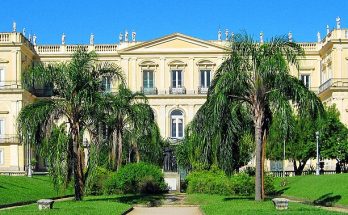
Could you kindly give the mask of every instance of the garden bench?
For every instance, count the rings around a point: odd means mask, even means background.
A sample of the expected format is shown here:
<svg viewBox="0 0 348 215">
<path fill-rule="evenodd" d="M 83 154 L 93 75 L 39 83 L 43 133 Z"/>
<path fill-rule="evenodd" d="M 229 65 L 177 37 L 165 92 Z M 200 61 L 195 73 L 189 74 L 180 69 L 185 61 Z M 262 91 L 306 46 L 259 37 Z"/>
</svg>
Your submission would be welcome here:
<svg viewBox="0 0 348 215">
<path fill-rule="evenodd" d="M 284 210 L 288 209 L 288 204 L 289 200 L 285 198 L 276 198 L 272 199 L 272 201 L 274 204 L 277 210 Z"/>
<path fill-rule="evenodd" d="M 38 206 L 39 210 L 52 209 L 53 207 L 54 200 L 50 199 L 41 199 L 37 201 Z"/>
</svg>

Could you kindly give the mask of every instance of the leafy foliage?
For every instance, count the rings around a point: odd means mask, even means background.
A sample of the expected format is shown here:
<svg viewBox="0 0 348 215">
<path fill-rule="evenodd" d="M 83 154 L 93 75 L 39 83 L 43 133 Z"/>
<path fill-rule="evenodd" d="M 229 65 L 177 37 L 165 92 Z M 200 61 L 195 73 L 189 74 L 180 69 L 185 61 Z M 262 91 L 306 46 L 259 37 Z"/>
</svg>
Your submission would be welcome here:
<svg viewBox="0 0 348 215">
<path fill-rule="evenodd" d="M 187 192 L 190 193 L 200 193 L 211 194 L 228 195 L 232 195 L 249 196 L 254 194 L 255 178 L 245 173 L 241 173 L 235 174 L 231 176 L 227 176 L 222 170 L 214 169 L 209 171 L 205 170 L 201 171 L 194 171 L 190 173 L 186 179 L 188 183 Z M 265 178 L 265 188 L 266 194 L 270 194 L 274 193 L 275 189 L 273 177 L 267 175 Z"/>
<path fill-rule="evenodd" d="M 167 186 L 164 181 L 164 177 L 162 172 L 160 168 L 154 165 L 141 162 L 139 163 L 134 163 L 128 164 L 121 168 L 117 173 L 113 174 L 107 183 L 107 189 L 109 193 L 120 191 L 123 193 L 135 193 L 152 194 L 161 193 L 167 191 Z"/>
<path fill-rule="evenodd" d="M 63 179 L 67 182 L 74 176 L 75 200 L 81 200 L 83 195 L 85 184 L 92 169 L 95 165 L 87 165 L 87 169 L 84 169 L 83 160 L 83 149 L 82 140 L 84 132 L 89 131 L 92 137 L 92 141 L 91 145 L 97 145 L 99 139 L 95 138 L 96 132 L 92 129 L 98 126 L 99 118 L 95 117 L 98 110 L 98 105 L 101 101 L 101 82 L 103 77 L 106 76 L 123 81 L 122 72 L 118 67 L 112 64 L 97 62 L 97 55 L 93 52 L 88 53 L 82 47 L 78 51 L 73 54 L 72 59 L 68 62 L 49 65 L 38 64 L 22 74 L 22 79 L 23 85 L 30 91 L 38 87 L 47 86 L 51 87 L 54 97 L 53 99 L 39 99 L 28 105 L 22 108 L 18 118 L 18 130 L 23 142 L 35 146 L 38 152 L 42 146 L 43 139 L 47 139 L 46 144 L 52 147 L 54 139 L 58 141 L 58 146 L 53 146 L 60 152 L 52 152 L 51 148 L 47 153 L 51 153 L 50 158 L 52 163 L 56 164 L 63 159 L 62 165 L 51 166 L 51 174 L 64 174 L 56 179 L 60 184 Z M 53 140 L 49 140 L 53 130 L 53 126 L 57 123 L 68 124 L 67 128 L 68 138 L 66 138 L 57 131 L 53 132 Z M 91 147 L 89 158 L 95 157 L 95 147 Z M 52 172 L 58 168 L 65 168 L 58 171 Z M 63 155 L 61 159 L 58 154 Z M 91 158 L 87 162 L 90 164 Z"/>
<path fill-rule="evenodd" d="M 231 51 L 228 58 L 224 61 L 216 73 L 208 94 L 208 98 L 206 104 L 210 104 L 207 109 L 213 111 L 216 117 L 219 113 L 224 113 L 224 110 L 232 110 L 236 107 L 243 107 L 253 123 L 255 147 L 256 167 L 255 200 L 261 200 L 263 197 L 263 165 L 265 154 L 265 148 L 269 131 L 273 116 L 277 115 L 282 118 L 282 127 L 285 131 L 289 125 L 289 119 L 292 107 L 295 106 L 297 111 L 301 117 L 308 116 L 315 116 L 321 113 L 322 109 L 322 104 L 315 94 L 307 89 L 300 80 L 290 75 L 290 65 L 299 68 L 298 57 L 303 56 L 304 52 L 300 45 L 293 42 L 289 42 L 286 37 L 276 37 L 264 43 L 260 44 L 256 42 L 249 36 L 245 34 L 238 34 L 232 38 L 231 45 Z M 241 121 L 241 114 L 236 117 L 230 117 L 227 115 L 229 122 L 234 125 Z M 208 153 L 218 145 L 219 141 L 215 142 L 211 142 L 203 153 Z M 202 127 L 208 127 L 213 122 L 222 118 L 215 117 L 201 124 Z M 205 133 L 209 131 L 201 130 Z M 221 157 L 226 159 L 226 155 Z M 203 155 L 204 158 L 208 156 Z"/>
<path fill-rule="evenodd" d="M 216 112 L 210 107 L 216 102 L 214 98 L 211 98 L 201 107 L 188 127 L 186 131 L 186 137 L 182 144 L 177 147 L 176 154 L 177 160 L 180 165 L 189 169 L 198 170 L 210 169 L 214 164 L 223 170 L 228 174 L 232 174 L 234 171 L 238 171 L 239 167 L 244 165 L 251 159 L 254 149 L 252 131 L 252 122 L 249 114 L 245 107 L 234 103 L 230 105 L 226 104 L 222 104 L 219 112 Z M 231 118 L 235 119 L 234 121 L 230 120 Z"/>
<path fill-rule="evenodd" d="M 104 111 L 100 116 L 107 129 L 106 145 L 107 143 L 109 145 L 105 148 L 108 154 L 108 167 L 114 170 L 119 169 L 123 163 L 137 162 L 144 161 L 158 164 L 161 162 L 163 141 L 160 134 L 159 129 L 155 121 L 153 111 L 148 104 L 145 96 L 138 92 L 134 93 L 129 89 L 125 85 L 121 84 L 116 93 L 110 93 L 104 94 L 101 107 Z"/>
<path fill-rule="evenodd" d="M 282 119 L 275 117 L 272 123 L 267 150 L 267 157 L 274 160 L 283 160 L 283 141 L 286 140 L 286 158 L 293 161 L 295 173 L 300 176 L 303 170 L 303 169 L 310 158 L 316 157 L 316 139 L 315 132 L 319 130 L 320 150 L 320 154 L 321 158 L 337 159 L 339 161 L 346 160 L 348 153 L 348 130 L 343 123 L 340 122 L 339 113 L 335 106 L 325 107 L 325 112 L 321 117 L 317 118 L 301 117 L 294 114 L 291 115 L 291 125 L 285 133 L 281 128 Z"/>
</svg>

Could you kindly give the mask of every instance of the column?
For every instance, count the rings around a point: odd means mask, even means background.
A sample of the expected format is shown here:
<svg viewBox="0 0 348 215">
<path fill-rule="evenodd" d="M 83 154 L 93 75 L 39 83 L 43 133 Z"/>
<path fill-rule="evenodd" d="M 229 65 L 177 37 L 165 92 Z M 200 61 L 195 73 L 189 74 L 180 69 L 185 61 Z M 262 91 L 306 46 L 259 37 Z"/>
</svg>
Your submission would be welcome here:
<svg viewBox="0 0 348 215">
<path fill-rule="evenodd" d="M 166 82 L 166 73 L 169 71 L 166 71 L 165 63 L 165 59 L 164 57 L 160 57 L 159 71 L 158 78 L 158 93 L 161 94 L 165 94 L 169 87 Z"/>
</svg>

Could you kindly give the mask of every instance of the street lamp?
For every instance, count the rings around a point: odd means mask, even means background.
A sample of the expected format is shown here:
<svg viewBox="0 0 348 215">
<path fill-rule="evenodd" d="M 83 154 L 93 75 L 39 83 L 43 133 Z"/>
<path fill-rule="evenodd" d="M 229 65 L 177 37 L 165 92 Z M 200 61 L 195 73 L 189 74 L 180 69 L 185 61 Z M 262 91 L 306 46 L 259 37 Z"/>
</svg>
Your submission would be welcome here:
<svg viewBox="0 0 348 215">
<path fill-rule="evenodd" d="M 319 169 L 320 164 L 319 159 L 320 161 L 319 152 L 319 131 L 317 131 L 316 133 L 315 131 L 316 139 L 316 144 L 317 152 L 316 150 L 317 154 L 317 160 L 316 171 L 316 175 L 319 175 L 320 174 Z"/>
<path fill-rule="evenodd" d="M 31 134 L 28 134 L 28 144 L 27 142 L 28 146 L 28 159 L 27 157 L 28 161 L 28 166 L 27 175 L 28 177 L 32 177 L 32 173 L 31 162 L 31 150 L 30 146 L 31 144 L 30 145 L 31 141 Z"/>
</svg>

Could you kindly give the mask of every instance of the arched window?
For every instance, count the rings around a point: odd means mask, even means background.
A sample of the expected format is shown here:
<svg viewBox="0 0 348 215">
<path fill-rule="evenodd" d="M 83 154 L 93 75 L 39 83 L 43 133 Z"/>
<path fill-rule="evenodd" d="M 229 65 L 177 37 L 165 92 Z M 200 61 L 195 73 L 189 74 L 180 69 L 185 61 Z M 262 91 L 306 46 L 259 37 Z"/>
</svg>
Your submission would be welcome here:
<svg viewBox="0 0 348 215">
<path fill-rule="evenodd" d="M 171 138 L 178 139 L 182 139 L 184 136 L 184 121 L 183 112 L 180 110 L 173 110 L 171 113 L 170 117 L 171 121 Z"/>
</svg>

